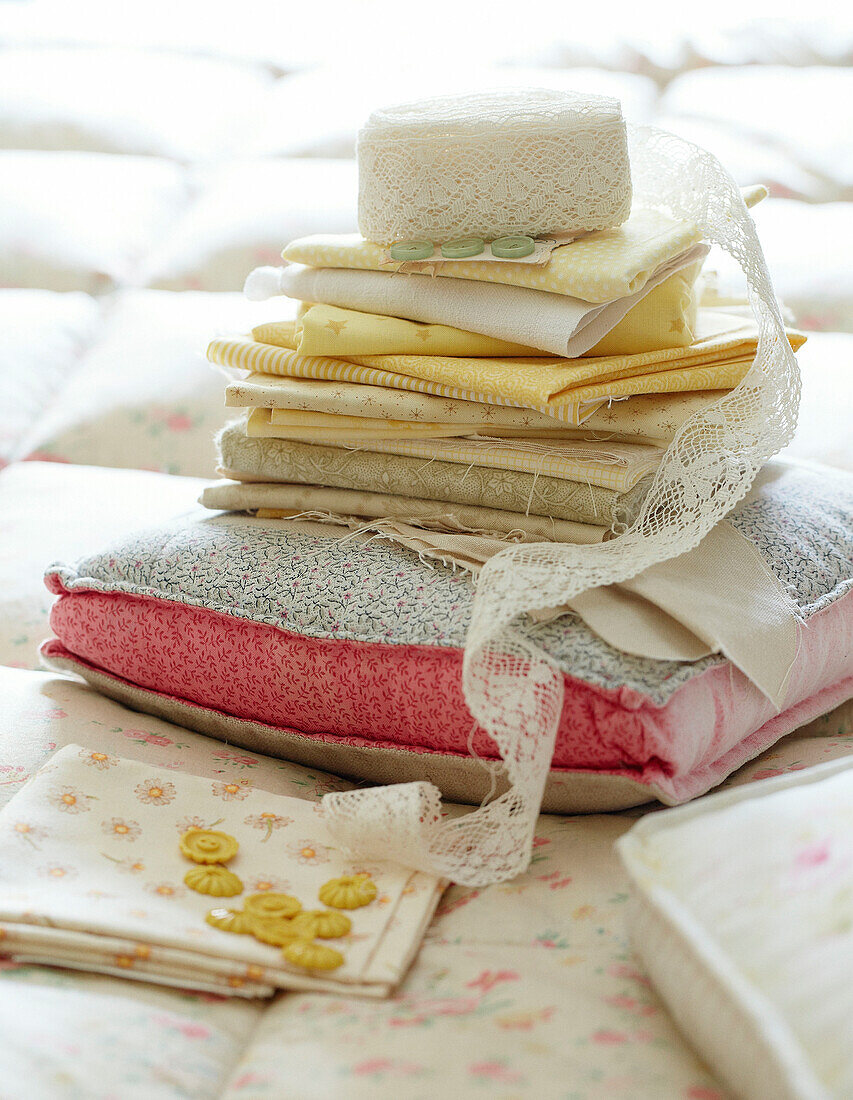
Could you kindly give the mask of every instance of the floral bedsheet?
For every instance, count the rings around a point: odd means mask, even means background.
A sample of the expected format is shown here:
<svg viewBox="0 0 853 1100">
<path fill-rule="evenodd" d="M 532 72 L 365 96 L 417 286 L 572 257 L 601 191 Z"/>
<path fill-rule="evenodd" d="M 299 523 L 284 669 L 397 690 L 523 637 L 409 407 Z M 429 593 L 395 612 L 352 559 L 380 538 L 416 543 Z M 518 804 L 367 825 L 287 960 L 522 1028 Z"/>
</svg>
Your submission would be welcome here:
<svg viewBox="0 0 853 1100">
<path fill-rule="evenodd" d="M 626 884 L 611 846 L 641 810 L 622 814 L 570 817 L 543 815 L 537 830 L 534 859 L 527 873 L 510 883 L 479 890 L 453 887 L 446 893 L 412 969 L 394 997 L 382 1002 L 317 994 L 284 994 L 263 1003 L 169 990 L 133 981 L 7 963 L 0 968 L 0 1063 L 3 1067 L 2 1095 L 9 1100 L 69 1097 L 133 1100 L 166 1098 L 391 1097 L 540 1097 L 564 1100 L 725 1099 L 728 1095 L 679 1034 L 631 952 L 625 929 Z M 340 779 L 243 751 L 122 707 L 72 679 L 26 670 L 0 670 L 0 801 L 5 802 L 55 749 L 69 742 L 220 780 L 224 790 L 259 777 L 274 792 L 313 800 L 346 784 Z M 788 738 L 732 778 L 736 784 L 800 768 L 851 752 L 853 745 L 853 702 Z M 38 841 L 21 821 L 18 834 L 38 858 Z"/>
</svg>

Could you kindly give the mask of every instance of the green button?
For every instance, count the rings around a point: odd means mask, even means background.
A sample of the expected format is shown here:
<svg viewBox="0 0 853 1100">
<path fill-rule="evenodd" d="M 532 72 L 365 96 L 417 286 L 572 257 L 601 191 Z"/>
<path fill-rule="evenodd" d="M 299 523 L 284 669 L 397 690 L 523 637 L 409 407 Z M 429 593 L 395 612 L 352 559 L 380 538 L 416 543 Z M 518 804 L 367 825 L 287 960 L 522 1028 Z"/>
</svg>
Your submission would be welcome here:
<svg viewBox="0 0 853 1100">
<path fill-rule="evenodd" d="M 494 241 L 491 246 L 492 254 L 498 258 L 515 259 L 523 258 L 534 252 L 535 244 L 533 238 L 526 236 L 505 236 Z"/>
<path fill-rule="evenodd" d="M 390 248 L 390 254 L 393 259 L 400 261 L 415 261 L 427 259 L 433 255 L 434 249 L 432 242 L 425 240 L 396 241 Z"/>
<path fill-rule="evenodd" d="M 446 243 L 441 246 L 442 256 L 449 259 L 463 259 L 481 254 L 485 249 L 485 243 L 483 239 L 477 237 L 457 239 Z"/>
</svg>

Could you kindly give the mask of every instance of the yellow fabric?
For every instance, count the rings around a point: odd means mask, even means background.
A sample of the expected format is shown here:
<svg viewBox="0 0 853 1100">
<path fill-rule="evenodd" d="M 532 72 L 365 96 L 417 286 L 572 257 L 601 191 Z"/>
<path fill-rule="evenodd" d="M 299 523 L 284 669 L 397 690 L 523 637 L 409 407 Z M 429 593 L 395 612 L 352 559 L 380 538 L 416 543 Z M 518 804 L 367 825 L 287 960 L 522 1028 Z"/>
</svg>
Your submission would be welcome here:
<svg viewBox="0 0 853 1100">
<path fill-rule="evenodd" d="M 397 439 L 359 441 L 358 449 L 362 451 L 400 455 L 500 470 L 509 470 L 585 483 L 624 492 L 657 468 L 662 454 L 662 448 L 640 444 L 609 441 L 553 440 L 540 444 L 527 440 L 485 440 L 465 438 L 422 440 Z M 270 424 L 268 409 L 255 409 L 249 415 L 246 428 L 248 438 L 287 438 L 283 431 Z M 344 432 L 335 434 L 338 442 L 348 442 Z"/>
<path fill-rule="evenodd" d="M 443 325 L 433 325 L 322 304 L 302 303 L 297 321 L 259 326 L 253 334 L 260 342 L 279 344 L 278 332 L 299 354 L 344 357 L 355 355 L 405 354 L 477 357 L 536 356 L 538 350 Z M 701 266 L 699 262 L 676 272 L 637 303 L 616 326 L 591 349 L 587 356 L 630 354 L 663 348 L 688 346 L 693 341 L 697 305 L 695 285 Z"/>
<path fill-rule="evenodd" d="M 621 227 L 593 233 L 555 249 L 548 264 L 543 267 L 522 264 L 479 262 L 434 265 L 436 275 L 511 285 L 559 293 L 594 303 L 608 302 L 633 294 L 641 289 L 655 270 L 701 240 L 701 232 L 693 225 L 675 221 L 660 211 L 637 208 Z M 345 235 L 315 235 L 294 241 L 283 250 L 283 259 L 315 267 L 336 267 L 373 270 L 392 270 L 399 265 L 382 263 L 383 247 L 364 240 L 357 234 Z"/>
<path fill-rule="evenodd" d="M 602 397 L 731 388 L 744 376 L 743 363 L 754 356 L 758 335 L 751 320 L 710 310 L 699 312 L 697 340 L 687 349 L 674 348 L 628 356 L 590 357 L 569 360 L 550 358 L 455 358 L 432 356 L 362 356 L 345 359 L 299 356 L 296 352 L 244 339 L 217 339 L 208 347 L 208 357 L 214 362 L 255 372 L 344 381 L 415 390 L 458 399 L 528 407 L 544 411 L 568 423 L 579 424 L 590 411 L 589 401 L 599 401 Z M 792 331 L 788 337 L 795 350 L 803 344 L 805 337 Z"/>
</svg>

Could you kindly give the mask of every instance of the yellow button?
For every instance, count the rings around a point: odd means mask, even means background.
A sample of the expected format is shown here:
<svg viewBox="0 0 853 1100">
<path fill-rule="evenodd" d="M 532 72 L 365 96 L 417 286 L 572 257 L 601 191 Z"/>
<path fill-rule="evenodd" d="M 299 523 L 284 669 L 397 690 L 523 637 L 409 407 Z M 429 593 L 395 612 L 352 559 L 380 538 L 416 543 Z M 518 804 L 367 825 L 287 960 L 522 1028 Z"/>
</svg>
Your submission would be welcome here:
<svg viewBox="0 0 853 1100">
<path fill-rule="evenodd" d="M 298 914 L 292 921 L 294 928 L 304 931 L 307 936 L 328 939 L 340 938 L 349 934 L 353 924 L 346 915 L 335 910 L 309 910 Z"/>
<path fill-rule="evenodd" d="M 283 955 L 286 961 L 293 965 L 304 969 L 317 970 L 332 970 L 341 966 L 344 961 L 343 955 L 336 950 L 327 946 L 306 941 L 300 941 L 291 944 L 283 949 Z"/>
<path fill-rule="evenodd" d="M 302 910 L 302 904 L 297 898 L 283 893 L 268 892 L 266 893 L 258 893 L 248 896 L 244 900 L 244 907 L 245 911 L 255 916 L 264 917 L 281 917 L 288 918 L 294 916 Z"/>
<path fill-rule="evenodd" d="M 233 837 L 226 833 L 212 830 L 191 829 L 180 838 L 180 847 L 183 854 L 189 859 L 200 864 L 226 863 L 236 855 L 239 847 L 238 843 Z"/>
<path fill-rule="evenodd" d="M 243 891 L 243 882 L 225 867 L 220 865 L 200 865 L 189 870 L 184 877 L 185 884 L 191 889 L 202 894 L 225 897 L 237 895 Z"/>
<path fill-rule="evenodd" d="M 376 886 L 368 874 L 359 874 L 339 877 L 324 884 L 319 891 L 319 900 L 330 907 L 341 909 L 353 909 L 367 905 L 375 899 L 377 892 Z"/>
<path fill-rule="evenodd" d="M 220 930 L 237 934 L 252 934 L 252 920 L 244 911 L 225 908 L 215 908 L 208 912 L 205 919 L 208 924 Z"/>
</svg>

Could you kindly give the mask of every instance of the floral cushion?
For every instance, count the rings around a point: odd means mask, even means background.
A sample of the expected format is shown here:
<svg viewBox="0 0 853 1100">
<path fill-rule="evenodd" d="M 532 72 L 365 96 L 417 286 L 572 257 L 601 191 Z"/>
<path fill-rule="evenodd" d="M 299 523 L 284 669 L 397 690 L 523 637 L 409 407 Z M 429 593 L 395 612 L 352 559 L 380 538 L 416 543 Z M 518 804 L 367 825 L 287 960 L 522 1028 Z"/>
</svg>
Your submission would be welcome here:
<svg viewBox="0 0 853 1100">
<path fill-rule="evenodd" d="M 228 514 L 195 514 L 133 536 L 71 566 L 57 565 L 48 572 L 47 586 L 59 596 L 51 618 L 56 637 L 42 652 L 56 667 L 73 668 L 108 693 L 129 704 L 225 739 L 376 782 L 429 777 L 451 798 L 477 801 L 489 789 L 490 775 L 475 757 L 494 758 L 494 744 L 473 721 L 463 698 L 460 672 L 474 589 L 465 575 L 426 565 L 406 549 L 374 541 L 361 546 L 296 530 L 285 522 Z M 782 713 L 719 654 L 693 662 L 655 660 L 627 655 L 609 646 L 575 616 L 522 626 L 562 669 L 566 693 L 545 806 L 566 811 L 624 807 L 657 798 L 673 804 L 701 794 L 785 734 L 853 695 L 849 650 L 853 642 L 853 482 L 847 474 L 781 464 L 765 473 L 760 487 L 729 519 L 758 548 L 772 570 L 791 592 L 809 628 L 803 630 Z"/>
</svg>

